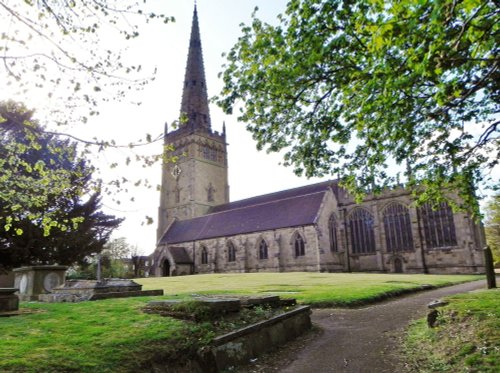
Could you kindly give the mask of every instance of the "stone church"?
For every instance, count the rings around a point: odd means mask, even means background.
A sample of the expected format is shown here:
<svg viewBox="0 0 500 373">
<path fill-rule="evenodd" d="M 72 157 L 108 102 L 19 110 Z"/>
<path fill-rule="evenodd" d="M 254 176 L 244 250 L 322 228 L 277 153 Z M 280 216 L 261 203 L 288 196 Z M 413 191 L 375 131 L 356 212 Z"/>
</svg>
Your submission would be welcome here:
<svg viewBox="0 0 500 373">
<path fill-rule="evenodd" d="M 449 205 L 443 204 L 436 211 L 429 206 L 415 207 L 409 192 L 403 188 L 390 189 L 381 195 L 367 197 L 363 203 L 357 205 L 346 191 L 334 180 L 232 202 L 229 197 L 226 132 L 224 125 L 222 134 L 212 130 L 210 117 L 197 11 L 195 6 L 182 98 L 181 113 L 187 118 L 178 129 L 170 132 L 165 129 L 165 144 L 175 149 L 169 154 L 178 157 L 177 163 L 164 163 L 162 167 L 162 182 L 157 233 L 157 248 L 150 258 L 151 276 L 166 276 L 224 272 L 295 271 L 339 272 L 355 271 L 409 273 L 475 273 L 484 271 L 482 252 L 484 237 L 482 229 L 465 213 L 453 213 Z"/>
</svg>

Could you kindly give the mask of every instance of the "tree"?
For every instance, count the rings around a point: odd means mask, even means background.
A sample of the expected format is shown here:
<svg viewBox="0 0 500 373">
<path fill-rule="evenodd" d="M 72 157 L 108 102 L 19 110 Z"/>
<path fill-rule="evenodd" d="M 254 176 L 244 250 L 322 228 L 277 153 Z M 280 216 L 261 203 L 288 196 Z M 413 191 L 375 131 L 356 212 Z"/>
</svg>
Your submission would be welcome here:
<svg viewBox="0 0 500 373">
<path fill-rule="evenodd" d="M 140 37 L 140 28 L 153 20 L 171 22 L 173 18 L 154 11 L 147 1 L 131 0 L 72 0 L 56 1 L 34 0 L 16 1 L 0 0 L 0 75 L 4 77 L 7 88 L 18 97 L 24 97 L 25 93 L 44 95 L 50 104 L 52 122 L 63 123 L 85 123 L 90 116 L 98 115 L 100 102 L 124 98 L 129 90 L 143 86 L 153 77 L 154 71 L 147 72 L 143 77 L 141 65 L 125 61 L 122 41 L 131 41 Z"/>
<path fill-rule="evenodd" d="M 226 113 L 231 113 L 235 104 L 242 103 L 239 119 L 246 122 L 259 148 L 274 152 L 284 151 L 284 164 L 293 166 L 296 174 L 309 176 L 340 175 L 344 186 L 359 197 L 369 188 L 379 191 L 384 187 L 395 183 L 399 177 L 394 170 L 402 172 L 409 186 L 419 185 L 419 200 L 442 199 L 450 188 L 458 192 L 469 207 L 475 208 L 473 192 L 474 185 L 485 180 L 487 171 L 497 166 L 500 157 L 498 132 L 499 90 L 500 83 L 498 34 L 500 30 L 500 10 L 494 1 L 466 0 L 407 0 L 403 1 L 289 0 L 285 14 L 279 16 L 279 25 L 273 26 L 260 21 L 254 12 L 252 25 L 242 25 L 242 35 L 227 55 L 227 62 L 222 73 L 224 86 L 217 100 Z"/>
<path fill-rule="evenodd" d="M 102 104 L 110 101 L 127 99 L 131 104 L 138 105 L 137 94 L 131 99 L 129 94 L 141 89 L 155 77 L 156 70 L 154 66 L 140 65 L 145 62 L 134 58 L 138 53 L 127 53 L 127 48 L 137 47 L 144 27 L 153 22 L 171 22 L 175 19 L 157 11 L 158 2 L 143 0 L 64 0 L 60 1 L 30 0 L 15 1 L 0 0 L 0 78 L 3 95 L 0 99 L 15 98 L 29 103 L 35 96 L 44 98 L 36 113 L 38 120 L 43 121 L 50 117 L 50 122 L 45 122 L 44 131 L 50 130 L 85 145 L 85 151 L 94 155 L 112 148 L 120 148 L 121 158 L 112 160 L 110 168 L 137 163 L 150 165 L 162 158 L 162 154 L 154 154 L 147 148 L 140 152 L 137 147 L 162 140 L 163 134 L 152 136 L 146 133 L 142 139 L 132 139 L 125 144 L 117 144 L 115 139 L 105 139 L 95 135 L 91 139 L 76 137 L 69 124 L 80 127 L 99 115 Z M 137 186 L 153 189 L 148 179 L 139 177 L 104 180 L 102 184 L 103 195 L 110 198 L 116 203 L 120 202 L 115 196 Z"/>
<path fill-rule="evenodd" d="M 486 205 L 485 214 L 486 212 L 485 228 L 486 240 L 492 251 L 495 263 L 498 265 L 500 262 L 500 192 L 497 192 L 494 196 L 493 195 Z"/>
<path fill-rule="evenodd" d="M 31 120 L 31 112 L 27 111 L 23 105 L 10 102 L 0 104 L 0 116 L 5 119 L 0 125 L 0 238 L 0 263 L 5 269 L 28 264 L 70 264 L 82 260 L 85 256 L 101 252 L 113 229 L 119 225 L 122 220 L 100 212 L 100 192 L 97 185 L 92 181 L 92 169 L 83 158 L 78 156 L 76 145 L 68 140 L 62 140 L 43 131 L 43 127 Z"/>
</svg>

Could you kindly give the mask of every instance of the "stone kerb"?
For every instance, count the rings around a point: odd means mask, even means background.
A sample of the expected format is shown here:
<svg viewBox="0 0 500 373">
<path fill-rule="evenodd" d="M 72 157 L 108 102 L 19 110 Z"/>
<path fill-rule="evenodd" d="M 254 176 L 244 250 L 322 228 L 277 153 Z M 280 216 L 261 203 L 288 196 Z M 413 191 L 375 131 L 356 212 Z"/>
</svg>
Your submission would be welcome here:
<svg viewBox="0 0 500 373">
<path fill-rule="evenodd" d="M 45 266 L 31 266 L 18 268 L 13 270 L 15 274 L 15 287 L 19 289 L 19 299 L 22 301 L 36 301 L 39 299 L 39 295 L 49 293 L 56 287 L 64 283 L 65 279 L 65 273 L 68 267 L 64 266 L 51 265 Z"/>
</svg>

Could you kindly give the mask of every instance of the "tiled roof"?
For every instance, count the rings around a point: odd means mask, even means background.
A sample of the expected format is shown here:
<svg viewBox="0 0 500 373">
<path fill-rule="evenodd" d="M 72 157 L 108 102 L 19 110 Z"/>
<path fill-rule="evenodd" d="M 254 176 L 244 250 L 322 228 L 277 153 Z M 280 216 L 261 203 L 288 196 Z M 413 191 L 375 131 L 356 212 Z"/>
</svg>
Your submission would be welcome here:
<svg viewBox="0 0 500 373">
<path fill-rule="evenodd" d="M 187 253 L 184 247 L 170 247 L 169 249 L 175 263 L 180 264 L 192 264 L 193 262 L 192 260 Z"/>
<path fill-rule="evenodd" d="M 287 227 L 293 227 L 314 224 L 316 220 L 324 195 L 329 187 L 335 186 L 335 182 L 330 181 L 260 196 L 217 206 L 208 215 L 181 221 L 175 221 L 159 242 L 171 244 L 220 237 L 270 230 Z"/>
</svg>

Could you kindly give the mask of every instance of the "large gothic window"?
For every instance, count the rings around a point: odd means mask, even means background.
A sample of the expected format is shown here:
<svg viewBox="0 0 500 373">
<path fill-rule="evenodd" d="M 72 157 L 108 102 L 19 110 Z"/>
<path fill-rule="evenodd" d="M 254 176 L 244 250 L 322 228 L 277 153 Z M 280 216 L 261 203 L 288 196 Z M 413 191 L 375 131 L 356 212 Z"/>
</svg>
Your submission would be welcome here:
<svg viewBox="0 0 500 373">
<path fill-rule="evenodd" d="M 303 238 L 298 232 L 295 236 L 294 242 L 295 254 L 296 257 L 303 256 L 305 256 L 305 243 Z"/>
<path fill-rule="evenodd" d="M 456 246 L 457 244 L 455 228 L 453 217 L 453 213 L 450 207 L 447 203 L 441 203 L 437 209 L 433 209 L 431 204 L 424 204 L 419 210 L 425 236 L 426 248 L 438 248 L 443 247 Z"/>
<path fill-rule="evenodd" d="M 337 223 L 336 218 L 334 214 L 333 213 L 330 217 L 329 222 L 329 230 L 330 246 L 330 250 L 333 252 L 337 252 L 339 251 L 337 234 Z"/>
<path fill-rule="evenodd" d="M 385 209 L 383 215 L 384 228 L 386 240 L 387 251 L 390 252 L 405 251 L 414 250 L 409 209 L 399 203 L 390 203 Z"/>
<path fill-rule="evenodd" d="M 356 208 L 349 218 L 350 235 L 352 244 L 352 253 L 374 253 L 376 249 L 374 233 L 374 223 L 372 215 L 367 211 L 361 208 Z"/>
<path fill-rule="evenodd" d="M 228 262 L 232 262 L 236 261 L 236 249 L 233 243 L 232 242 L 228 242 L 227 247 Z"/>
<path fill-rule="evenodd" d="M 264 239 L 262 239 L 259 245 L 259 259 L 263 260 L 264 259 L 268 259 L 268 248 L 267 244 Z"/>
<path fill-rule="evenodd" d="M 201 254 L 201 264 L 208 264 L 208 251 L 206 247 L 202 247 Z"/>
</svg>

